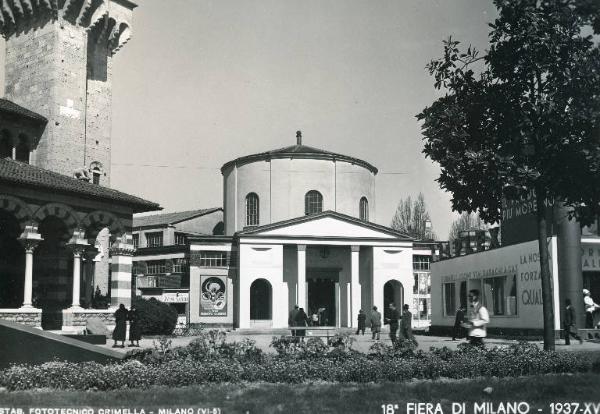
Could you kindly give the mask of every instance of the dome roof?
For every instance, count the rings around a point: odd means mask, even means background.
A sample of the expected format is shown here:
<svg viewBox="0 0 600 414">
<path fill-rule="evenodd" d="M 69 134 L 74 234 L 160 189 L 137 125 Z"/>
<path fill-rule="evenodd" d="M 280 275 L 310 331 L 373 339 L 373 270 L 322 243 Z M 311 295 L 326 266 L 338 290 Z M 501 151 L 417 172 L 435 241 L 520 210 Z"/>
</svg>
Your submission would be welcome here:
<svg viewBox="0 0 600 414">
<path fill-rule="evenodd" d="M 343 161 L 361 166 L 369 170 L 374 174 L 378 172 L 377 168 L 363 160 L 345 155 L 335 153 L 312 147 L 301 144 L 301 134 L 298 135 L 298 144 L 278 149 L 250 155 L 244 156 L 228 162 L 223 165 L 221 169 L 222 173 L 231 166 L 239 166 L 257 161 L 274 159 L 291 158 L 314 159 L 330 160 L 334 161 L 338 160 Z"/>
</svg>

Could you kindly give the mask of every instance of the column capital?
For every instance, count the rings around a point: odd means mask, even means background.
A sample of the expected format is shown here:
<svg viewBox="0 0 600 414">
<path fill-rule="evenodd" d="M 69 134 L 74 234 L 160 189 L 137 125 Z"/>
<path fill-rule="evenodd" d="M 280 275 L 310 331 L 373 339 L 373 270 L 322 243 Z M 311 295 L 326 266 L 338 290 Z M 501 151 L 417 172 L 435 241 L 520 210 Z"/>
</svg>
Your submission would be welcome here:
<svg viewBox="0 0 600 414">
<path fill-rule="evenodd" d="M 109 251 L 111 256 L 133 256 L 136 249 L 134 249 L 132 236 L 128 234 L 124 234 L 118 237 L 117 237 L 115 242 L 111 245 Z"/>
<path fill-rule="evenodd" d="M 297 246 L 297 250 L 300 251 L 306 251 L 306 245 L 304 244 L 298 244 Z"/>
<path fill-rule="evenodd" d="M 351 251 L 354 252 L 358 252 L 360 251 L 360 247 L 362 246 L 358 245 L 351 245 Z"/>
<path fill-rule="evenodd" d="M 22 233 L 18 239 L 19 241 L 24 247 L 27 252 L 31 253 L 43 239 L 39 233 L 37 226 L 33 225 L 27 225 Z"/>
</svg>

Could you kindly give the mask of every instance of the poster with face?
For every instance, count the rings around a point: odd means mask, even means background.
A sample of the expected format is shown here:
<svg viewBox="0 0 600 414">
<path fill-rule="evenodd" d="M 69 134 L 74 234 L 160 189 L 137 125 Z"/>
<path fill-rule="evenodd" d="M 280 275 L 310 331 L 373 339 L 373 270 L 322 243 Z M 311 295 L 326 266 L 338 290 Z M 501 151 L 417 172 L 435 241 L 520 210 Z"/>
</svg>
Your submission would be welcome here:
<svg viewBox="0 0 600 414">
<path fill-rule="evenodd" d="M 227 316 L 226 276 L 201 276 L 201 287 L 200 310 L 200 316 Z"/>
</svg>

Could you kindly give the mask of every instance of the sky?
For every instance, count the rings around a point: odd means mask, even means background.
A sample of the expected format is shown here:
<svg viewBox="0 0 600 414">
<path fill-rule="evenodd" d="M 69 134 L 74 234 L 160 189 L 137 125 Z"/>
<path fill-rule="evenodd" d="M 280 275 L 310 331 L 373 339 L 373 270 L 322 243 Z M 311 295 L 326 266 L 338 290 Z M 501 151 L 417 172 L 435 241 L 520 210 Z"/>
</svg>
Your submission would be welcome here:
<svg viewBox="0 0 600 414">
<path fill-rule="evenodd" d="M 238 157 L 295 144 L 295 131 L 302 130 L 304 144 L 366 160 L 380 169 L 376 179 L 376 223 L 389 225 L 399 200 L 423 191 L 436 235 L 444 240 L 456 215 L 451 212 L 450 198 L 435 181 L 440 169 L 421 153 L 423 145 L 419 124 L 414 116 L 440 96 L 424 65 L 442 54 L 442 40 L 451 35 L 462 42 L 486 49 L 488 24 L 496 15 L 491 0 L 168 0 L 139 0 L 134 15 L 132 39 L 113 57 L 112 187 L 162 204 L 164 212 L 222 206 L 222 164 Z"/>
</svg>

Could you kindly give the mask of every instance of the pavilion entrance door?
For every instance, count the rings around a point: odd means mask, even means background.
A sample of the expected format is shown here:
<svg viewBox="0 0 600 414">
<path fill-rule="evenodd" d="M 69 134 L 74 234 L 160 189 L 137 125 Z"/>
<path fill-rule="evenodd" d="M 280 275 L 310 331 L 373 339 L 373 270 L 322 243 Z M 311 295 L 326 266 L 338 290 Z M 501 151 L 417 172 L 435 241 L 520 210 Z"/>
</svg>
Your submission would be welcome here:
<svg viewBox="0 0 600 414">
<path fill-rule="evenodd" d="M 313 320 L 313 315 L 317 313 L 317 318 L 312 324 L 322 326 L 336 326 L 336 318 L 338 310 L 336 303 L 336 285 L 339 280 L 339 271 L 318 271 L 312 272 L 307 269 L 307 282 L 308 308 L 306 311 L 309 319 Z"/>
</svg>

